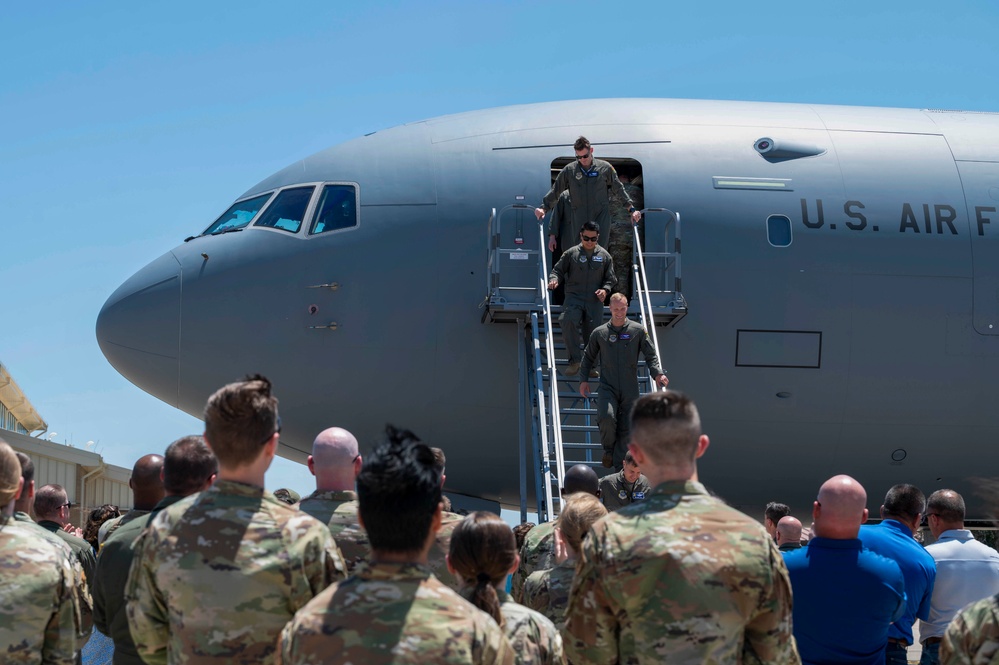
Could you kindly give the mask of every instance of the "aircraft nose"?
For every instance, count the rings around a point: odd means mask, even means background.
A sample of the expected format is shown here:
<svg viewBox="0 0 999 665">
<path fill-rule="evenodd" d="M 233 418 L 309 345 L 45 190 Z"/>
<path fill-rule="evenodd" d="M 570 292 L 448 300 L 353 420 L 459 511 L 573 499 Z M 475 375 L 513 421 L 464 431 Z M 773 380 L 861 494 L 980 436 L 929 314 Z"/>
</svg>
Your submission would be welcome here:
<svg viewBox="0 0 999 665">
<path fill-rule="evenodd" d="M 98 343 L 104 355 L 116 370 L 137 386 L 164 401 L 177 407 L 179 384 L 179 359 L 181 296 L 181 265 L 172 252 L 160 257 L 140 270 L 120 286 L 107 300 L 97 318 L 96 331 Z"/>
</svg>

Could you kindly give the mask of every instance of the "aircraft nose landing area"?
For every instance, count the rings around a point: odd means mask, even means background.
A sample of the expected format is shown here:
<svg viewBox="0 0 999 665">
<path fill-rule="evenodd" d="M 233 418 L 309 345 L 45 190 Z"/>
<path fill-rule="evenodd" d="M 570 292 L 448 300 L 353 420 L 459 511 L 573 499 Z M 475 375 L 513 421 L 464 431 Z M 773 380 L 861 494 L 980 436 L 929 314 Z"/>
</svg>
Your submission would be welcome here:
<svg viewBox="0 0 999 665">
<path fill-rule="evenodd" d="M 140 270 L 117 289 L 108 299 L 98 316 L 96 330 L 98 343 L 105 356 L 116 370 L 137 386 L 162 400 L 176 406 L 178 399 L 178 363 L 180 331 L 181 291 L 180 265 L 172 253 L 167 253 Z"/>
</svg>

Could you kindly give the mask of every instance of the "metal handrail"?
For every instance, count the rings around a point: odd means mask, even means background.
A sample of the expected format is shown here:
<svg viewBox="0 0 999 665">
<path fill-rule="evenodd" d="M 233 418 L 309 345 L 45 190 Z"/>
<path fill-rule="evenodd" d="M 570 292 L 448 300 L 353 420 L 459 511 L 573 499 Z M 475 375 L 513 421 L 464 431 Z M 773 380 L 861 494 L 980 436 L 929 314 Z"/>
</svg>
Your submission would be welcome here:
<svg viewBox="0 0 999 665">
<path fill-rule="evenodd" d="M 545 321 L 546 343 L 546 357 L 549 376 L 549 395 L 551 403 L 551 411 L 552 435 L 555 451 L 557 476 L 560 484 L 564 481 L 565 466 L 561 425 L 561 420 L 555 359 L 550 294 L 548 288 L 548 274 L 544 224 L 542 219 L 538 227 L 540 248 L 539 275 L 539 284 Z"/>
<path fill-rule="evenodd" d="M 494 226 L 497 219 L 496 208 L 491 208 L 491 214 L 487 223 L 487 232 L 486 236 L 487 248 L 487 264 L 485 273 L 485 277 L 487 281 L 487 285 L 486 292 L 487 296 L 492 293 L 492 282 L 493 264 L 496 248 L 494 245 L 494 239 L 495 235 Z"/>
<path fill-rule="evenodd" d="M 548 455 L 548 440 L 545 413 L 546 409 L 545 404 L 543 378 L 540 363 L 536 362 L 534 369 L 535 373 L 536 399 L 538 406 L 539 432 L 541 440 L 540 453 L 544 483 L 550 483 L 550 461 Z M 531 312 L 531 320 L 533 339 L 533 349 L 536 359 L 540 357 L 538 318 L 537 312 Z M 553 505 L 552 494 L 550 490 L 544 492 L 546 514 L 550 519 L 553 514 Z"/>
<path fill-rule="evenodd" d="M 634 240 L 633 255 L 633 272 L 636 283 L 636 294 L 639 300 L 640 312 L 645 324 L 647 334 L 651 337 L 660 365 L 664 364 L 655 330 L 647 274 L 637 226 L 633 224 L 633 236 Z M 677 213 L 664 208 L 648 208 L 641 212 L 665 212 L 671 215 L 679 228 L 679 217 Z M 654 392 L 660 390 L 657 383 L 651 381 L 651 388 Z M 668 240 L 668 223 L 667 225 L 667 242 Z"/>
</svg>

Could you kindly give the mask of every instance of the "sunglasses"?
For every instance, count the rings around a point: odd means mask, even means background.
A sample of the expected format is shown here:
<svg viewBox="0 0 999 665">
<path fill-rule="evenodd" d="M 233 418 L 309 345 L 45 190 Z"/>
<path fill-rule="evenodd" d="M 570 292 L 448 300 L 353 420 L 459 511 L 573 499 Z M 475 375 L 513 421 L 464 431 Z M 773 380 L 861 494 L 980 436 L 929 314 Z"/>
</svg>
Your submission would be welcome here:
<svg viewBox="0 0 999 665">
<path fill-rule="evenodd" d="M 589 152 L 583 155 L 576 155 L 577 159 L 582 160 L 587 159 L 592 156 L 592 151 L 589 151 Z"/>
<path fill-rule="evenodd" d="M 598 236 L 588 236 L 582 235 L 584 236 L 581 236 L 582 241 L 587 242 L 595 242 L 598 240 Z"/>
</svg>

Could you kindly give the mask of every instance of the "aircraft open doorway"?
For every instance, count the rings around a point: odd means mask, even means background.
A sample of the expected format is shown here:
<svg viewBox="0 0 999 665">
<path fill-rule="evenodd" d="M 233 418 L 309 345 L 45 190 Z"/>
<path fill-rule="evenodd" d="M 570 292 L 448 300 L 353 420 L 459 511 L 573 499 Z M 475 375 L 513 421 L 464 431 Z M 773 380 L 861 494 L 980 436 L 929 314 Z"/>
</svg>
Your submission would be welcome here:
<svg viewBox="0 0 999 665">
<path fill-rule="evenodd" d="M 631 275 L 633 235 L 628 208 L 611 197 L 610 204 L 610 229 L 601 229 L 601 239 L 607 238 L 605 248 L 614 259 L 614 268 L 619 284 L 611 291 L 623 293 L 630 301 L 632 297 Z M 642 165 L 638 160 L 626 157 L 608 157 L 595 150 L 594 157 L 610 163 L 616 171 L 635 207 L 640 210 L 644 208 L 644 185 Z M 551 266 L 557 261 L 565 250 L 579 243 L 578 232 L 570 225 L 571 211 L 567 207 L 572 204 L 567 200 L 561 200 L 550 213 L 549 224 L 549 237 L 555 234 L 556 246 L 552 254 Z M 557 157 L 552 161 L 550 175 L 552 185 L 562 169 L 576 159 L 572 156 Z M 560 306 L 564 301 L 564 290 L 561 284 L 553 294 L 553 303 Z M 644 217 L 639 226 L 639 235 L 644 243 Z"/>
</svg>

